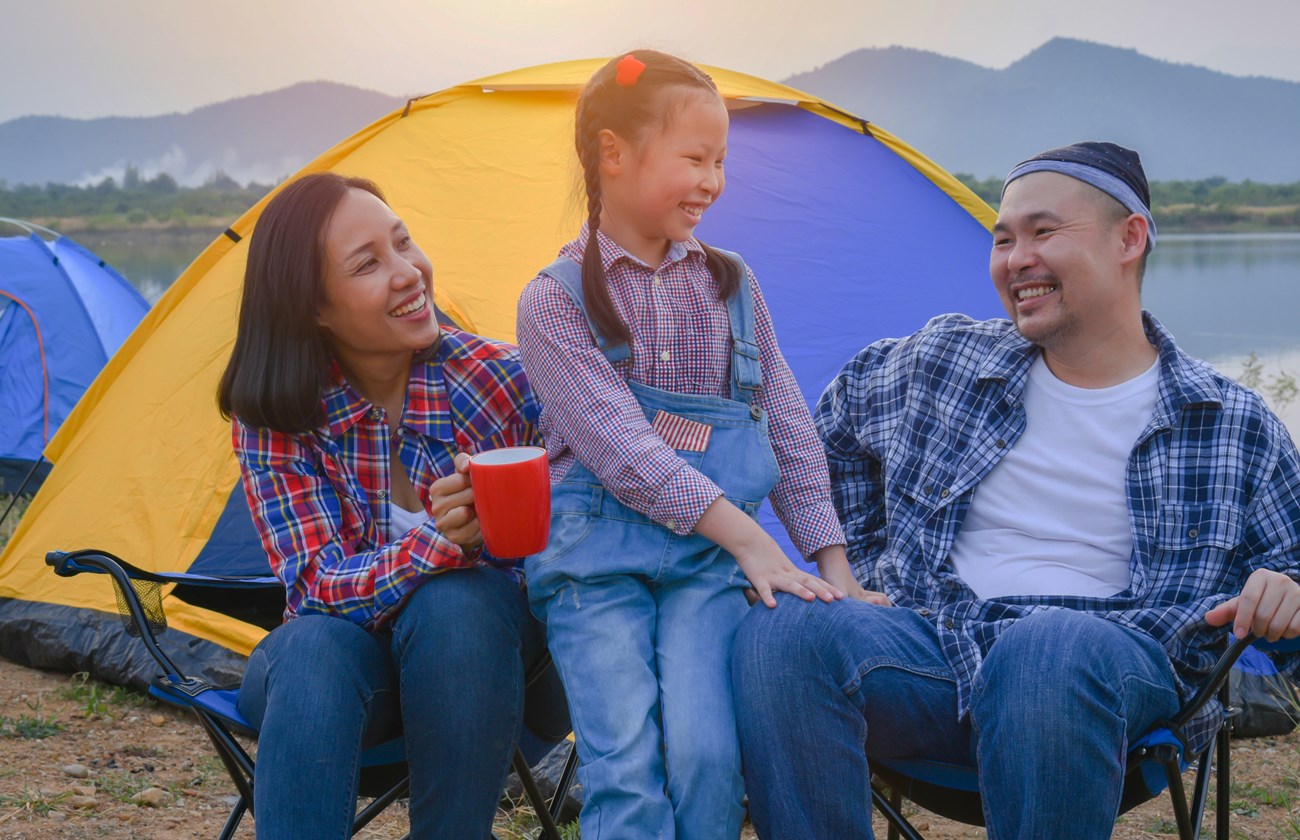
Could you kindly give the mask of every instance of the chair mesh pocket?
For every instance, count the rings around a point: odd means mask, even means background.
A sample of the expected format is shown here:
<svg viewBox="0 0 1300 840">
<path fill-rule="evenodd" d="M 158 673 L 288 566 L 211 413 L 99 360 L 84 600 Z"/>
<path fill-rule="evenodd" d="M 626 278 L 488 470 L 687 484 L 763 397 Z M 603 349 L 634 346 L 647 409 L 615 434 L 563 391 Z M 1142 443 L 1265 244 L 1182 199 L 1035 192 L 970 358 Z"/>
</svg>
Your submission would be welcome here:
<svg viewBox="0 0 1300 840">
<path fill-rule="evenodd" d="M 162 605 L 161 586 L 157 582 L 132 579 L 131 585 L 140 604 L 151 632 L 159 633 L 166 629 L 167 625 L 165 613 Z M 118 586 L 114 586 L 119 615 L 128 634 L 136 638 L 142 635 L 140 629 L 133 618 L 124 594 Z"/>
</svg>

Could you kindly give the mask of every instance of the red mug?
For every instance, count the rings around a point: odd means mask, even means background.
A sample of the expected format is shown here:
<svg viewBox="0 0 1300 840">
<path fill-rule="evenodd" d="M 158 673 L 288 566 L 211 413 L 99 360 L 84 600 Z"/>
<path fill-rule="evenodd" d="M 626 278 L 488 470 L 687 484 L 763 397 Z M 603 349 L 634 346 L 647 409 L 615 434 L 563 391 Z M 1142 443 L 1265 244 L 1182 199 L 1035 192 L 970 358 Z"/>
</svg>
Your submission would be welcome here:
<svg viewBox="0 0 1300 840">
<path fill-rule="evenodd" d="M 474 506 L 486 549 L 492 556 L 503 559 L 523 557 L 543 551 L 548 543 L 551 509 L 551 493 L 547 452 L 541 447 L 522 446 L 494 449 L 471 456 L 469 474 L 474 493 Z"/>
</svg>

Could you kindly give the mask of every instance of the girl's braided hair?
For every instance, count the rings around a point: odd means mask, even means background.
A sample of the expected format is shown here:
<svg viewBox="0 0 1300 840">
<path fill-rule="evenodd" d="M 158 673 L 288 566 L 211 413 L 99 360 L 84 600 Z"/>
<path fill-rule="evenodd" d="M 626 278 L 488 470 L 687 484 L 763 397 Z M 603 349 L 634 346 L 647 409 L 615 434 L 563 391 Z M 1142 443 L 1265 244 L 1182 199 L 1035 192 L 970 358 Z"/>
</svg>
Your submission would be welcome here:
<svg viewBox="0 0 1300 840">
<path fill-rule="evenodd" d="M 647 128 L 672 117 L 671 89 L 692 89 L 718 92 L 713 80 L 692 64 L 670 55 L 652 50 L 637 50 L 632 55 L 646 66 L 633 84 L 619 84 L 617 80 L 618 65 L 624 56 L 612 59 L 598 70 L 585 85 L 578 99 L 575 123 L 575 146 L 582 167 L 587 203 L 588 232 L 582 267 L 582 286 L 589 315 L 602 334 L 614 344 L 631 341 L 630 331 L 618 314 L 609 293 L 597 238 L 602 202 L 599 174 L 599 132 L 607 129 L 619 136 L 634 142 L 642 138 Z M 706 265 L 717 283 L 719 299 L 725 300 L 735 293 L 741 279 L 738 265 L 714 249 L 700 242 L 706 256 Z"/>
</svg>

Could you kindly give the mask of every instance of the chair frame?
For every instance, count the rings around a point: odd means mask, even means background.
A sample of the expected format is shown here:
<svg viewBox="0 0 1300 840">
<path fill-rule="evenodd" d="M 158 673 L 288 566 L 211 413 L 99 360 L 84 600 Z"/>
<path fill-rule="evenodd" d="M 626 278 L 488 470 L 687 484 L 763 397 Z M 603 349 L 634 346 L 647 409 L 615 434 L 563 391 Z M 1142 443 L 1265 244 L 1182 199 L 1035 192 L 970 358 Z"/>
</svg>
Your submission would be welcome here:
<svg viewBox="0 0 1300 840">
<path fill-rule="evenodd" d="M 166 629 L 165 615 L 148 616 L 133 582 L 149 584 L 180 584 L 252 588 L 264 587 L 275 579 L 207 576 L 151 572 L 138 568 L 106 551 L 87 549 L 69 552 L 53 551 L 46 554 L 46 562 L 60 576 L 69 577 L 88 572 L 109 575 L 117 591 L 119 608 L 128 633 L 139 638 L 162 671 L 153 678 L 148 692 L 158 699 L 193 710 L 214 747 L 239 795 L 218 837 L 223 840 L 232 838 L 245 813 L 253 814 L 255 762 L 235 735 L 255 738 L 257 733 L 239 720 L 223 714 L 221 701 L 231 701 L 235 694 L 183 673 L 162 650 L 156 635 Z M 375 797 L 354 816 L 352 834 L 357 833 L 396 800 L 409 794 L 410 782 L 398 739 L 367 750 L 362 757 L 362 794 Z M 517 747 L 511 764 L 540 823 L 542 840 L 561 840 L 558 825 L 577 767 L 577 752 L 572 746 L 550 801 L 545 800 L 522 752 Z M 551 663 L 548 656 L 525 677 L 529 683 L 541 676 Z"/>
<path fill-rule="evenodd" d="M 1143 766 L 1155 761 L 1163 768 L 1165 785 L 1171 797 L 1180 840 L 1199 840 L 1208 794 L 1211 771 L 1216 775 L 1215 837 L 1219 840 L 1229 840 L 1231 810 L 1230 721 L 1242 711 L 1230 705 L 1229 673 L 1242 652 L 1253 644 L 1264 648 L 1295 649 L 1294 642 L 1271 645 L 1249 637 L 1233 640 L 1212 668 L 1208 677 L 1192 699 L 1170 720 L 1161 722 L 1134 743 L 1129 751 L 1120 814 L 1163 793 L 1163 788 L 1152 793 L 1143 778 Z M 874 759 L 872 763 L 871 799 L 874 806 L 888 823 L 888 840 L 925 840 L 902 814 L 902 799 L 909 798 L 925 810 L 969 825 L 985 824 L 974 768 L 928 762 L 894 761 Z M 1217 731 L 1209 743 L 1194 756 L 1185 757 L 1181 729 L 1216 695 L 1224 707 L 1224 714 Z M 1197 769 L 1190 800 L 1181 775 L 1193 762 Z M 908 772 L 915 770 L 929 776 L 946 774 L 948 783 L 927 782 Z"/>
</svg>

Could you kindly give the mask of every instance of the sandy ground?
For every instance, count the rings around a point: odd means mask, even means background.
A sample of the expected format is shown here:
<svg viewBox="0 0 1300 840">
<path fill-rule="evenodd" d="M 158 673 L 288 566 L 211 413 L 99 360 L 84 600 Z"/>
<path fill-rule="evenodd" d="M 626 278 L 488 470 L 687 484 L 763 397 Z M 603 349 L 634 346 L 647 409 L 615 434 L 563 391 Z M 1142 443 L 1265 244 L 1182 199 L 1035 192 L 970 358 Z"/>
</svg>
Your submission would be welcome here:
<svg viewBox="0 0 1300 840">
<path fill-rule="evenodd" d="M 221 831 L 235 790 L 193 716 L 123 689 L 82 681 L 67 674 L 31 670 L 0 658 L 0 838 L 213 838 Z M 1233 838 L 1300 840 L 1300 732 L 1286 737 L 1234 742 Z M 1173 835 L 1172 812 L 1160 799 L 1122 817 L 1116 838 L 1155 838 Z M 984 832 L 918 812 L 913 821 L 932 840 L 984 837 Z M 369 838 L 399 838 L 407 831 L 407 814 L 399 803 L 359 836 Z M 499 840 L 532 837 L 526 813 L 503 811 L 496 832 Z M 252 821 L 246 818 L 236 837 L 253 838 Z M 747 826 L 745 840 L 755 837 Z M 1058 836 L 1069 838 L 1068 826 Z"/>
</svg>

